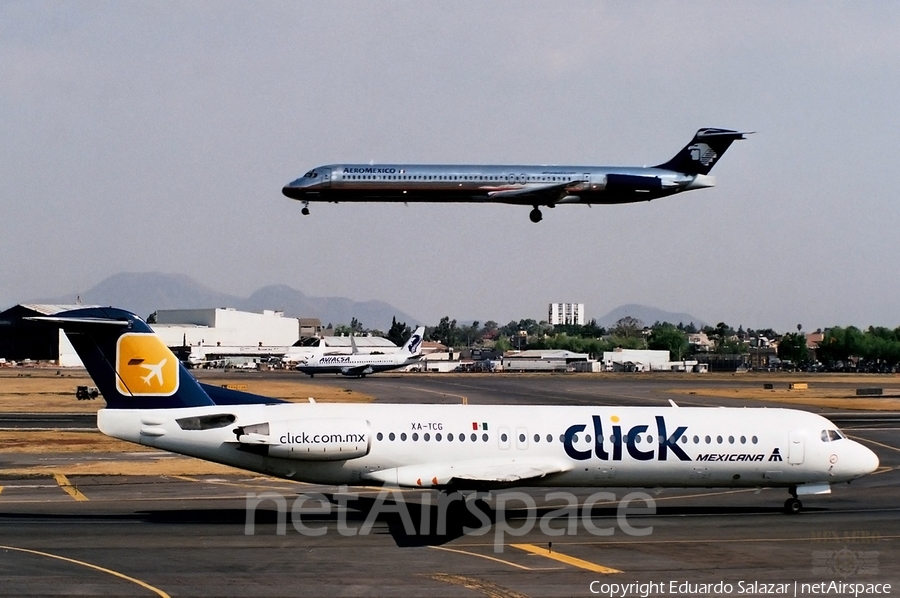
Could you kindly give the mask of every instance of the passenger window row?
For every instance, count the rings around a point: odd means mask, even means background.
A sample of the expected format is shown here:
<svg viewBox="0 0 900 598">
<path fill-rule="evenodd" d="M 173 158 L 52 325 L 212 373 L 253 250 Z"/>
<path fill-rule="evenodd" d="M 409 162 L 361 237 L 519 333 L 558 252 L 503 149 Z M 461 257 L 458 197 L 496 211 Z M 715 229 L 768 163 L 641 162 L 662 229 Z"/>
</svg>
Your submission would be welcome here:
<svg viewBox="0 0 900 598">
<path fill-rule="evenodd" d="M 639 434 L 634 437 L 635 444 L 648 443 L 646 444 L 664 443 L 667 439 L 651 435 L 643 435 Z M 434 436 L 434 440 L 439 442 L 443 440 L 465 442 L 467 438 L 465 433 L 460 433 L 456 435 L 448 432 L 445 436 L 437 432 Z M 727 444 L 747 444 L 748 438 L 743 435 L 738 438 L 730 434 L 727 439 Z M 695 435 L 691 438 L 683 434 L 680 438 L 680 444 L 687 444 L 692 440 L 694 444 L 702 444 L 699 436 Z M 572 439 L 573 443 L 583 442 L 587 443 L 591 442 L 591 434 L 580 435 L 575 434 Z M 418 441 L 421 437 L 415 432 L 408 436 L 405 432 L 398 435 L 400 441 L 405 441 L 409 438 L 413 441 Z M 538 444 L 544 437 L 548 443 L 553 442 L 553 437 L 550 433 L 543 437 L 539 434 L 534 434 L 533 441 Z M 616 436 L 601 436 L 597 437 L 600 442 L 606 440 L 616 443 Z M 702 440 L 704 444 L 713 444 L 713 438 L 707 434 Z M 715 437 L 715 444 L 724 444 L 726 439 L 720 435 Z M 506 433 L 502 433 L 499 440 L 505 444 L 510 439 Z M 398 436 L 392 432 L 387 435 L 388 441 L 396 441 Z M 757 436 L 753 434 L 748 441 L 753 444 L 758 444 L 759 440 Z M 432 438 L 431 434 L 426 432 L 422 436 L 422 440 L 429 442 Z M 479 438 L 476 433 L 471 433 L 468 438 L 472 442 L 476 442 Z M 518 439 L 521 444 L 527 441 L 525 433 L 520 433 Z M 486 442 L 490 439 L 488 433 L 482 433 L 481 442 Z M 377 441 L 383 441 L 385 436 L 381 431 L 376 434 Z M 565 441 L 565 434 L 560 434 L 558 439 L 561 444 Z M 630 442 L 627 434 L 620 439 L 624 443 Z M 822 431 L 824 441 L 826 432 L 840 433 L 835 431 Z"/>
</svg>

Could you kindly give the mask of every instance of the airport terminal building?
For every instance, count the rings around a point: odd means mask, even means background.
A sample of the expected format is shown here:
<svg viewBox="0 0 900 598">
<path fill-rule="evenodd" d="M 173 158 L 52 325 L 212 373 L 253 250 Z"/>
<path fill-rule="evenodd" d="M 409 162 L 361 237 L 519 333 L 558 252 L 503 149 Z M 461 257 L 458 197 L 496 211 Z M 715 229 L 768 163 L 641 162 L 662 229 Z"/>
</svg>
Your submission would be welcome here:
<svg viewBox="0 0 900 598">
<path fill-rule="evenodd" d="M 233 308 L 200 309 L 158 310 L 150 325 L 168 347 L 198 347 L 203 346 L 221 348 L 222 352 L 245 353 L 244 349 L 270 348 L 270 353 L 282 353 L 301 337 L 301 321 L 303 332 L 322 329 L 317 320 L 284 317 L 283 312 L 266 309 L 261 313 L 239 311 Z M 30 317 L 52 315 L 63 311 L 98 306 L 76 305 L 19 304 L 0 313 L 0 357 L 10 362 L 21 362 L 25 360 L 54 363 L 62 367 L 80 367 L 82 363 L 65 335 L 60 329 L 26 319 Z"/>
</svg>

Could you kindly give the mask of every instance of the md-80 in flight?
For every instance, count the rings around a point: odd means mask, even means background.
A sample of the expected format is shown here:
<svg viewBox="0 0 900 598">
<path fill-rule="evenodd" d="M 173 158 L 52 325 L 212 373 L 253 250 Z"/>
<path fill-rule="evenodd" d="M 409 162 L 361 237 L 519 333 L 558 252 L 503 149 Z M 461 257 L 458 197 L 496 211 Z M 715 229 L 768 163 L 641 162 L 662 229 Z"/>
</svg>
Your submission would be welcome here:
<svg viewBox="0 0 900 598">
<path fill-rule="evenodd" d="M 448 202 L 497 203 L 534 206 L 529 217 L 535 223 L 542 219 L 541 206 L 552 207 L 563 204 L 614 204 L 647 201 L 694 189 L 713 187 L 716 180 L 708 173 L 732 143 L 751 133 L 717 128 L 705 128 L 699 130 L 688 144 L 670 160 L 656 166 L 631 167 L 550 165 L 534 166 L 512 165 L 426 165 L 404 164 L 333 164 L 315 168 L 283 187 L 283 195 L 303 202 L 302 214 L 309 215 L 309 202 Z"/>
<path fill-rule="evenodd" d="M 497 489 L 518 486 L 787 488 L 792 496 L 784 504 L 789 513 L 801 510 L 799 496 L 829 493 L 833 484 L 848 482 L 875 471 L 880 461 L 870 449 L 848 438 L 828 419 L 805 411 L 773 408 L 562 406 L 292 403 L 197 382 L 142 319 L 130 312 L 112 308 L 85 308 L 30 319 L 54 323 L 64 330 L 107 403 L 98 413 L 98 428 L 115 438 L 286 479 L 328 485 L 383 485 L 452 491 Z M 160 377 L 144 381 L 144 363 L 160 364 Z"/>
</svg>

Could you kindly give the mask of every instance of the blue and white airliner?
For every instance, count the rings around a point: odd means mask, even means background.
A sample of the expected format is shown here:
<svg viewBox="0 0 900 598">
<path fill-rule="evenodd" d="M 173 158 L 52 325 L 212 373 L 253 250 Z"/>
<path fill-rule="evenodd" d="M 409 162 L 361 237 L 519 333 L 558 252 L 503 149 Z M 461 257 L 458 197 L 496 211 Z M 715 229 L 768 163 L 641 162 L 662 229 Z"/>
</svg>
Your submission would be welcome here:
<svg viewBox="0 0 900 598">
<path fill-rule="evenodd" d="M 800 496 L 829 493 L 832 485 L 849 482 L 876 470 L 880 461 L 870 449 L 846 437 L 831 421 L 819 415 L 792 409 L 663 407 L 353 404 L 293 403 L 199 383 L 139 316 L 115 308 L 83 308 L 31 319 L 54 323 L 64 330 L 107 403 L 98 413 L 98 428 L 105 434 L 120 439 L 281 478 L 327 485 L 381 485 L 442 490 L 485 490 L 518 486 L 591 487 L 785 487 L 790 493 L 784 509 L 794 513 L 801 509 Z M 144 373 L 150 365 L 159 373 L 150 378 Z"/>
<path fill-rule="evenodd" d="M 751 133 L 719 128 L 699 129 L 690 142 L 669 161 L 652 167 L 539 165 L 331 164 L 314 168 L 283 187 L 283 195 L 302 202 L 302 214 L 308 215 L 310 202 L 450 202 L 499 203 L 534 206 L 529 216 L 532 222 L 539 222 L 543 217 L 540 208 L 568 204 L 614 204 L 647 201 L 676 194 L 684 191 L 715 186 L 715 178 L 708 173 L 733 142 Z"/>
<path fill-rule="evenodd" d="M 422 342 L 424 338 L 425 326 L 420 326 L 413 333 L 409 340 L 401 347 L 389 353 L 360 353 L 357 348 L 354 337 L 350 336 L 351 344 L 351 354 L 340 355 L 317 353 L 301 359 L 296 365 L 296 369 L 312 377 L 318 374 L 334 373 L 350 377 L 364 377 L 370 374 L 397 369 L 416 363 L 421 357 Z"/>
</svg>

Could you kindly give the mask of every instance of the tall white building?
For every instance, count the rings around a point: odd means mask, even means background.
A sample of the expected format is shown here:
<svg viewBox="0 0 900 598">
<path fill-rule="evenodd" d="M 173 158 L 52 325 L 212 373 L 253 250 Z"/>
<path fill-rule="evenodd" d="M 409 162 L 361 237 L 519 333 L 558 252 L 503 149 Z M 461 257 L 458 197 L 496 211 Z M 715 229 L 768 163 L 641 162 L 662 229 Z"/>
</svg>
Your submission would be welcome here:
<svg viewBox="0 0 900 598">
<path fill-rule="evenodd" d="M 552 325 L 584 325 L 584 304 L 578 303 L 550 303 L 549 307 L 548 322 Z"/>
</svg>

